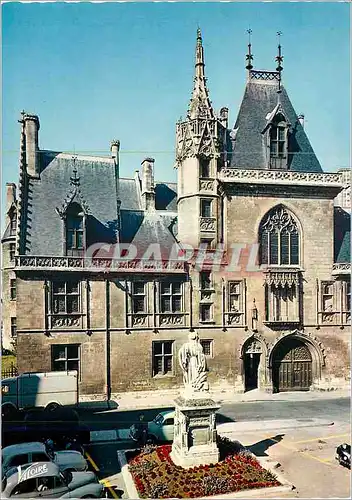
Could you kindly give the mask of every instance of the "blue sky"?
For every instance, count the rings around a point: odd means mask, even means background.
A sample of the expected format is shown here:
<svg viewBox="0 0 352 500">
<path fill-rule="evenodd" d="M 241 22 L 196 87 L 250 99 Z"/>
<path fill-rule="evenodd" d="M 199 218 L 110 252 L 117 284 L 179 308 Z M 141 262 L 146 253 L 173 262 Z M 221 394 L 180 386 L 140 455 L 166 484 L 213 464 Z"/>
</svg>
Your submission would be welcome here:
<svg viewBox="0 0 352 500">
<path fill-rule="evenodd" d="M 246 75 L 244 59 L 247 48 L 247 28 L 251 26 L 255 69 L 274 69 L 277 46 L 276 32 L 281 29 L 284 60 L 283 81 L 297 112 L 306 115 L 306 130 L 324 170 L 329 171 L 350 165 L 349 74 L 349 4 L 342 3 L 120 3 L 91 4 L 87 3 L 23 4 L 10 3 L 2 5 L 3 80 L 3 183 L 18 181 L 19 114 L 22 109 L 39 115 L 41 124 L 39 141 L 42 149 L 108 154 L 110 140 L 116 138 L 121 140 L 121 177 L 132 176 L 145 156 L 154 156 L 157 180 L 172 180 L 176 179 L 174 163 L 175 121 L 185 113 L 192 89 L 195 39 L 197 26 L 202 28 L 210 97 L 216 110 L 226 105 L 230 110 L 230 125 L 234 124 L 244 90 Z"/>
</svg>

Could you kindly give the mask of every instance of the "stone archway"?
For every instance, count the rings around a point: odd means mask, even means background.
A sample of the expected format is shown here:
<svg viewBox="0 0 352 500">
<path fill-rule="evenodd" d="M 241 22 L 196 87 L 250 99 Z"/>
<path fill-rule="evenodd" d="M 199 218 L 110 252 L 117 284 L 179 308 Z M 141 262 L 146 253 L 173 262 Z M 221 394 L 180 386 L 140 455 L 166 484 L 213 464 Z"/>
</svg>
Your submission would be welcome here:
<svg viewBox="0 0 352 500">
<path fill-rule="evenodd" d="M 265 389 L 267 378 L 267 344 L 262 336 L 258 334 L 251 334 L 245 341 L 241 347 L 240 356 L 242 360 L 242 378 L 244 390 L 246 392 L 255 389 Z"/>
<path fill-rule="evenodd" d="M 294 391 L 307 391 L 321 378 L 321 369 L 325 362 L 324 350 L 315 338 L 298 331 L 282 334 L 270 347 L 268 354 L 268 366 L 270 370 L 272 381 L 273 392 Z"/>
</svg>

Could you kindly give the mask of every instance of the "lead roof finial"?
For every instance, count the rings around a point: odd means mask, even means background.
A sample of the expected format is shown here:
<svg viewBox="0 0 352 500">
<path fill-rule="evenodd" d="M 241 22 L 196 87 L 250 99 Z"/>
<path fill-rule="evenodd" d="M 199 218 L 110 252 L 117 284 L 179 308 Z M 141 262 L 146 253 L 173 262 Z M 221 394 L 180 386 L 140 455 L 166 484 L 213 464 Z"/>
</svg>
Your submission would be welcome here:
<svg viewBox="0 0 352 500">
<path fill-rule="evenodd" d="M 246 64 L 246 68 L 249 72 L 253 67 L 252 63 L 253 59 L 253 56 L 251 52 L 251 38 L 252 30 L 249 28 L 247 31 L 249 40 L 248 43 L 248 53 L 246 56 L 247 66 Z"/>
<path fill-rule="evenodd" d="M 281 38 L 282 32 L 280 31 L 277 32 L 278 40 L 278 54 L 275 59 L 276 63 L 277 61 L 277 66 L 276 70 L 279 74 L 279 92 L 281 92 L 281 73 L 283 69 L 282 63 L 283 61 L 283 57 L 281 51 Z"/>
<path fill-rule="evenodd" d="M 80 177 L 77 176 L 77 171 L 76 162 L 77 156 L 75 155 L 72 156 L 73 164 L 73 176 L 70 177 L 70 181 L 71 185 L 76 186 L 78 187 L 80 184 Z"/>
</svg>

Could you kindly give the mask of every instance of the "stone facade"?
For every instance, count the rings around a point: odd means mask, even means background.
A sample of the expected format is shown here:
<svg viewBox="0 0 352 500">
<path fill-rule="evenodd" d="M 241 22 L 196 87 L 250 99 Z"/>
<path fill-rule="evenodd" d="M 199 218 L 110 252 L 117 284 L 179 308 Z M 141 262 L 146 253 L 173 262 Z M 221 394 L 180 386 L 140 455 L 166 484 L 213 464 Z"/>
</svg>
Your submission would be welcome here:
<svg viewBox="0 0 352 500">
<path fill-rule="evenodd" d="M 29 115 L 22 115 L 19 192 L 18 199 L 9 187 L 8 226 L 3 238 L 3 346 L 10 345 L 11 317 L 16 318 L 18 362 L 19 372 L 78 368 L 81 394 L 110 398 L 123 391 L 176 388 L 182 386 L 182 374 L 177 362 L 177 352 L 192 330 L 197 331 L 208 359 L 209 382 L 212 389 L 232 388 L 241 392 L 258 386 L 261 390 L 330 390 L 349 386 L 350 376 L 350 263 L 344 252 L 349 232 L 337 226 L 336 197 L 346 185 L 345 174 L 323 172 L 286 94 L 282 92 L 281 103 L 277 104 L 277 72 L 250 72 L 243 103 L 234 130 L 228 130 L 226 107 L 217 116 L 209 100 L 204 71 L 204 59 L 201 36 L 197 34 L 195 86 L 187 116 L 177 124 L 176 166 L 178 170 L 177 205 L 175 185 L 154 182 L 154 160 L 149 158 L 142 162 L 141 178 L 119 179 L 119 141 L 112 143 L 111 157 L 77 157 L 40 150 L 38 144 L 39 119 Z M 286 169 L 270 169 L 273 159 L 263 141 L 268 128 L 272 131 L 278 114 L 286 134 L 294 134 L 301 151 L 305 148 L 311 154 L 306 165 L 298 158 L 288 159 Z M 111 260 L 109 245 L 119 243 L 136 245 L 139 257 L 150 244 L 161 243 L 162 260 L 149 261 L 148 269 L 132 263 Z M 264 228 L 273 223 L 290 225 L 277 250 L 282 260 L 287 247 L 290 261 L 264 264 Z M 263 124 L 243 125 L 253 94 L 258 97 Z M 176 263 L 165 265 L 164 257 L 174 245 L 185 253 L 192 247 L 196 250 L 186 263 L 176 257 Z M 242 143 L 254 144 L 258 134 L 263 151 L 249 161 L 243 154 Z M 85 250 L 99 242 L 106 242 L 105 258 L 87 257 Z M 16 279 L 16 297 L 10 300 L 10 280 Z M 10 245 L 16 243 L 16 257 L 10 261 Z M 76 226 L 72 229 L 69 220 L 73 208 Z M 289 142 L 287 157 L 296 155 Z M 17 222 L 17 228 L 10 227 L 12 215 Z M 209 251 L 205 259 L 201 258 L 204 247 Z M 220 256 L 217 266 L 211 265 Z"/>
</svg>

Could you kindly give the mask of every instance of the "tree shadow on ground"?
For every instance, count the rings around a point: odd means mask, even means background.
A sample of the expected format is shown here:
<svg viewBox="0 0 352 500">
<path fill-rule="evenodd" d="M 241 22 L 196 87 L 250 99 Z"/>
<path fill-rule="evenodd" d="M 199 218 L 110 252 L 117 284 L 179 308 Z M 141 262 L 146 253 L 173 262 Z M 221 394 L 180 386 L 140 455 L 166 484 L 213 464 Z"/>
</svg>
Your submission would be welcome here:
<svg viewBox="0 0 352 500">
<path fill-rule="evenodd" d="M 267 456 L 269 455 L 265 452 L 269 449 L 268 448 L 276 444 L 282 440 L 284 436 L 284 434 L 280 434 L 260 441 L 251 445 L 246 447 L 249 450 L 255 455 L 258 456 Z"/>
</svg>

